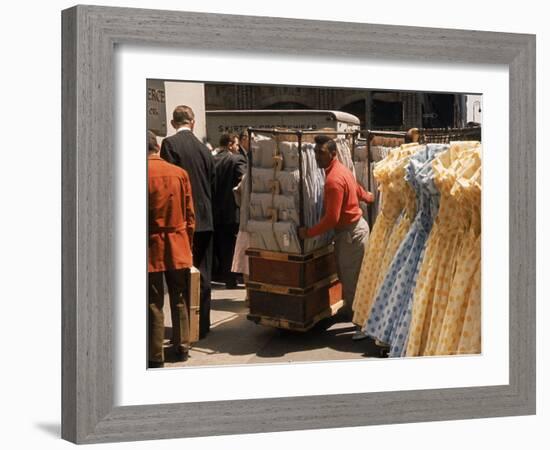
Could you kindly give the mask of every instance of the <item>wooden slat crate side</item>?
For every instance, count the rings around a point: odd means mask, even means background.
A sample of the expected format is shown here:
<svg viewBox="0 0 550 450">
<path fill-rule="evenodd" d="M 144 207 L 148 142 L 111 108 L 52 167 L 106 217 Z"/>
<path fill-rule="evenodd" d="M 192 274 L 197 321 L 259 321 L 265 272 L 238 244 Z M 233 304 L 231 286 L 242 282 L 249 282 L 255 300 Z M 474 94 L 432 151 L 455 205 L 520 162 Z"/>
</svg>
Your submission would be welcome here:
<svg viewBox="0 0 550 450">
<path fill-rule="evenodd" d="M 338 302 L 342 301 L 343 295 L 343 288 L 341 282 L 337 282 L 337 283 L 332 284 L 329 289 L 329 293 L 330 305 L 333 306 L 337 304 Z"/>
<path fill-rule="evenodd" d="M 249 300 L 250 314 L 279 319 L 284 319 L 300 323 L 305 322 L 304 305 L 305 300 L 304 296 L 294 296 L 275 293 L 249 290 Z"/>
<path fill-rule="evenodd" d="M 334 253 L 334 247 L 332 244 L 306 254 L 298 254 L 268 251 L 260 249 L 250 248 L 245 251 L 246 255 L 254 257 L 260 257 L 264 259 L 283 261 L 288 261 L 299 262 L 308 261 L 315 258 L 318 258 L 329 253 Z"/>
<path fill-rule="evenodd" d="M 249 256 L 250 277 L 250 281 L 254 282 L 293 287 L 304 289 L 335 273 L 336 273 L 336 263 L 334 254 L 331 252 L 309 260 L 301 262 L 276 260 L 266 259 L 261 257 Z"/>
<path fill-rule="evenodd" d="M 334 253 L 331 252 L 314 259 L 303 265 L 303 286 L 309 286 L 336 273 L 336 262 Z"/>
<path fill-rule="evenodd" d="M 323 311 L 329 309 L 331 305 L 336 303 L 342 299 L 341 292 L 341 284 L 339 281 L 335 281 L 329 286 L 313 291 L 304 305 L 306 318 L 312 318 L 318 315 Z"/>
<path fill-rule="evenodd" d="M 302 296 L 307 295 L 312 292 L 319 289 L 330 286 L 335 282 L 338 281 L 338 275 L 335 272 L 327 277 L 303 288 L 297 288 L 290 286 L 279 284 L 271 284 L 252 281 L 249 279 L 246 286 L 249 291 L 259 291 L 285 295 Z"/>
<path fill-rule="evenodd" d="M 282 319 L 296 322 L 303 325 L 308 324 L 317 315 L 328 309 L 334 304 L 341 300 L 341 286 L 338 280 L 332 279 L 330 283 L 326 283 L 320 286 L 304 295 L 282 294 L 284 293 L 249 289 L 250 309 L 250 315 L 267 317 L 275 319 Z"/>
<path fill-rule="evenodd" d="M 274 252 L 254 248 L 250 248 L 245 251 L 246 255 L 250 257 L 255 257 L 269 260 L 274 261 L 292 261 L 297 262 L 306 260 L 311 259 L 312 255 L 303 255 L 290 253 Z"/>
<path fill-rule="evenodd" d="M 190 269 L 188 286 L 189 292 L 188 298 L 189 304 L 189 313 L 190 335 L 190 342 L 193 343 L 199 340 L 200 305 L 200 272 L 194 266 Z"/>
<path fill-rule="evenodd" d="M 339 300 L 337 303 L 332 304 L 330 308 L 324 310 L 309 321 L 305 323 L 300 323 L 282 319 L 278 319 L 264 316 L 249 314 L 247 315 L 247 319 L 261 325 L 302 332 L 306 332 L 315 326 L 320 320 L 334 316 L 344 304 L 343 300 Z"/>
<path fill-rule="evenodd" d="M 293 287 L 302 287 L 304 284 L 303 278 L 304 268 L 304 263 L 286 261 L 272 260 L 259 257 L 249 257 L 249 268 L 250 272 L 249 280 L 255 282 L 266 283 L 278 285 L 283 285 Z"/>
</svg>

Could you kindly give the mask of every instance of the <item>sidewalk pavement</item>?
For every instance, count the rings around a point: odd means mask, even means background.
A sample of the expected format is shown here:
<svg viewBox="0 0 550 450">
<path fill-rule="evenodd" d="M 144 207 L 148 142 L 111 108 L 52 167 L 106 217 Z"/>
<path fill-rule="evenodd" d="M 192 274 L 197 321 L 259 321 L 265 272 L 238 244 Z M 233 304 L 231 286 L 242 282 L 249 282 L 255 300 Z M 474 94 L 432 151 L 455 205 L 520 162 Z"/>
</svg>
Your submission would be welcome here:
<svg viewBox="0 0 550 450">
<path fill-rule="evenodd" d="M 184 362 L 175 362 L 172 356 L 170 347 L 171 323 L 168 298 L 165 299 L 165 324 L 167 328 L 165 339 L 165 367 L 176 367 L 278 363 L 363 359 L 370 355 L 376 355 L 378 351 L 371 340 L 352 341 L 351 337 L 356 329 L 352 323 L 336 323 L 330 320 L 325 327 L 317 327 L 305 333 L 287 331 L 256 324 L 246 318 L 248 309 L 244 302 L 245 289 L 226 290 L 213 286 L 211 309 L 211 330 L 207 337 L 193 344 L 189 359 Z"/>
</svg>

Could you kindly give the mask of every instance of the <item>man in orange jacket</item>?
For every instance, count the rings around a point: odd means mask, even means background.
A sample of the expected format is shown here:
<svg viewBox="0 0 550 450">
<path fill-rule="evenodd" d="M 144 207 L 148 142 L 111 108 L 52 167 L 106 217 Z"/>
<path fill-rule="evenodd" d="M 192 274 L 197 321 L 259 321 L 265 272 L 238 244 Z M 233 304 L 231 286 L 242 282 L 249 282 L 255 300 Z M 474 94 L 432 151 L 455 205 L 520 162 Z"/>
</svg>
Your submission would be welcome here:
<svg viewBox="0 0 550 450">
<path fill-rule="evenodd" d="M 168 287 L 173 331 L 172 341 L 177 360 L 184 361 L 188 358 L 189 346 L 189 322 L 187 298 L 189 269 L 193 264 L 192 245 L 195 226 L 195 218 L 190 181 L 186 171 L 161 159 L 159 146 L 153 133 L 148 131 L 147 141 L 148 155 L 148 277 L 149 291 L 148 306 L 149 310 L 148 321 L 149 326 L 148 347 L 148 367 L 153 368 L 163 367 L 164 363 L 163 341 L 164 337 L 164 293 L 163 274 Z"/>
</svg>

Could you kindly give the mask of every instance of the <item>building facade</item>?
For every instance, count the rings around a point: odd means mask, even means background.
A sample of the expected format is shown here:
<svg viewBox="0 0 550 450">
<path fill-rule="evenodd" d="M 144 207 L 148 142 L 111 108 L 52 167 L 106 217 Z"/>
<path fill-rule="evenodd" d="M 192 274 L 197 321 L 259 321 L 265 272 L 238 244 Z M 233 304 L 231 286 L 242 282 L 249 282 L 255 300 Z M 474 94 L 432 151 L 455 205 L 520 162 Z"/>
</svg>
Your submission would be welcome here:
<svg viewBox="0 0 550 450">
<path fill-rule="evenodd" d="M 345 88 L 320 88 L 310 87 L 205 83 L 206 110 L 283 109 L 318 109 L 344 111 L 353 114 L 359 118 L 363 129 L 392 130 L 405 130 L 413 127 L 424 128 L 460 128 L 465 126 L 467 121 L 466 94 L 422 93 L 398 91 L 381 91 Z"/>
</svg>

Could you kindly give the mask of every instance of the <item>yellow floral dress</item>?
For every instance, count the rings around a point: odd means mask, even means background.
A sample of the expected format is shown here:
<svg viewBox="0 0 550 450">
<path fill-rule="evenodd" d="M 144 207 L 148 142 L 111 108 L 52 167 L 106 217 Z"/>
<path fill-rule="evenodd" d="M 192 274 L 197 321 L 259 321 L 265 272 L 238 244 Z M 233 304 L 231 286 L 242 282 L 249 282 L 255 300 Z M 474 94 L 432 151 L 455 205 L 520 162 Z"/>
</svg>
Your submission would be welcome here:
<svg viewBox="0 0 550 450">
<path fill-rule="evenodd" d="M 481 352 L 481 213 L 481 161 L 479 153 L 471 156 L 467 166 L 455 184 L 451 193 L 463 204 L 470 214 L 469 226 L 462 243 L 457 260 L 457 264 L 450 291 L 448 303 L 443 320 L 441 333 L 434 354 L 441 355 L 464 354 L 475 354 Z"/>
<path fill-rule="evenodd" d="M 399 245 L 409 228 L 415 213 L 415 193 L 405 179 L 405 170 L 410 156 L 423 146 L 415 144 L 405 144 L 391 152 L 386 158 L 375 166 L 374 175 L 377 180 L 382 196 L 382 206 L 371 233 L 368 246 L 363 259 L 355 295 L 353 307 L 354 312 L 353 323 L 362 327 L 367 320 L 378 289 L 384 278 L 395 253 Z"/>
<path fill-rule="evenodd" d="M 460 250 L 470 223 L 471 212 L 463 205 L 453 193 L 457 175 L 463 172 L 471 154 L 476 152 L 477 142 L 457 142 L 451 144 L 449 150 L 440 154 L 433 162 L 434 176 L 434 183 L 440 195 L 440 204 L 436 219 L 426 245 L 424 258 L 418 276 L 413 299 L 412 316 L 407 347 L 407 356 L 430 355 L 438 354 L 438 345 L 457 262 L 460 258 Z"/>
<path fill-rule="evenodd" d="M 391 167 L 399 155 L 400 150 L 396 149 L 376 165 L 373 172 L 378 184 L 378 188 L 383 197 L 381 210 L 377 217 L 372 230 L 365 253 L 359 275 L 353 305 L 354 314 L 353 322 L 360 326 L 364 324 L 372 303 L 374 285 L 377 279 L 379 264 L 394 226 L 403 208 L 403 203 L 399 193 L 392 192 L 389 188 L 391 181 Z"/>
<path fill-rule="evenodd" d="M 476 267 L 471 284 L 472 287 L 468 297 L 468 305 L 465 314 L 463 325 L 456 354 L 481 354 L 481 259 Z M 479 250 L 479 255 L 481 252 L 480 237 L 477 242 Z"/>
</svg>

